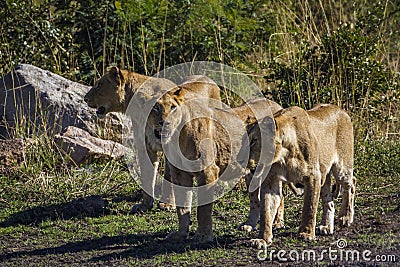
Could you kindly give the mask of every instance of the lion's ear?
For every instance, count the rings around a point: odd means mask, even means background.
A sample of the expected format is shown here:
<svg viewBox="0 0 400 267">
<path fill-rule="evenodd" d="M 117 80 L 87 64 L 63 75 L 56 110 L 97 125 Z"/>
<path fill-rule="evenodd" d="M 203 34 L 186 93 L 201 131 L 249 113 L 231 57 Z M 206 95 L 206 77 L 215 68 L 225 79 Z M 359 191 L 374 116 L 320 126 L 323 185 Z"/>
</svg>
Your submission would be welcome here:
<svg viewBox="0 0 400 267">
<path fill-rule="evenodd" d="M 116 83 L 120 84 L 124 81 L 124 77 L 121 71 L 118 67 L 114 66 L 113 66 L 108 69 L 109 77 L 110 80 L 113 81 L 118 82 Z"/>
<path fill-rule="evenodd" d="M 257 119 L 252 116 L 248 116 L 245 122 L 246 131 L 249 133 L 251 131 L 257 126 L 258 126 L 258 122 Z"/>
<path fill-rule="evenodd" d="M 183 101 L 184 97 L 184 89 L 181 87 L 177 86 L 176 88 L 177 89 L 172 92 L 174 98 L 179 104 Z"/>
<path fill-rule="evenodd" d="M 248 125 L 253 124 L 257 122 L 256 118 L 253 116 L 248 115 L 245 122 L 247 126 Z"/>
<path fill-rule="evenodd" d="M 178 86 L 175 88 L 174 87 L 173 95 L 176 96 L 182 97 L 183 93 L 183 88 Z"/>
</svg>

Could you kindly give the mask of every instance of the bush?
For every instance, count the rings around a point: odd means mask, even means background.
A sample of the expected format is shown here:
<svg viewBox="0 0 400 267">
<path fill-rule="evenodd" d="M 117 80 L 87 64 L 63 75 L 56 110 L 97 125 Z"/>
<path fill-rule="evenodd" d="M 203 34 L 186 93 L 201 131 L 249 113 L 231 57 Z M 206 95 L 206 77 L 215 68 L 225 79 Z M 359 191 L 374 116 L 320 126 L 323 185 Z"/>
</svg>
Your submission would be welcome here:
<svg viewBox="0 0 400 267">
<path fill-rule="evenodd" d="M 356 23 L 343 23 L 334 31 L 323 31 L 316 34 L 305 33 L 296 27 L 292 38 L 282 39 L 296 43 L 295 48 L 291 47 L 284 53 L 285 57 L 271 55 L 272 59 L 260 62 L 260 66 L 266 70 L 265 80 L 271 87 L 264 92 L 286 107 L 296 105 L 309 109 L 317 103 L 330 103 L 339 105 L 350 112 L 356 124 L 356 134 L 362 139 L 373 137 L 377 138 L 397 132 L 396 125 L 398 125 L 398 101 L 400 94 L 399 86 L 400 78 L 398 74 L 386 66 L 380 58 L 383 47 L 381 34 L 379 26 L 384 17 L 382 10 L 384 3 L 373 6 L 374 13 L 360 17 Z M 371 127 L 371 122 L 379 127 Z"/>
<path fill-rule="evenodd" d="M 2 21 L 0 31 L 0 60 L 2 63 L 0 66 L 0 72 L 4 74 L 8 72 L 18 64 L 24 63 L 33 64 L 42 68 L 58 73 L 68 73 L 74 66 L 74 58 L 78 55 L 71 53 L 76 46 L 73 43 L 72 35 L 68 32 L 57 27 L 52 21 L 51 10 L 47 0 L 39 5 L 33 4 L 29 1 L 8 1 L 0 11 L 0 20 Z"/>
<path fill-rule="evenodd" d="M 289 64 L 278 61 L 273 61 L 262 66 L 269 68 L 270 73 L 265 77 L 268 82 L 277 82 L 276 88 L 270 92 L 276 99 L 280 99 L 284 107 L 300 103 L 303 107 L 310 108 L 317 102 L 327 102 L 339 104 L 349 109 L 354 109 L 364 105 L 368 96 L 376 97 L 385 94 L 388 90 L 392 91 L 398 89 L 398 84 L 392 82 L 399 78 L 391 71 L 386 69 L 384 65 L 375 59 L 375 55 L 378 44 L 377 39 L 366 36 L 358 29 L 352 29 L 350 25 L 344 24 L 331 35 L 324 35 L 320 47 L 303 41 L 293 63 Z"/>
<path fill-rule="evenodd" d="M 260 79 L 256 81 L 265 91 L 284 106 L 297 105 L 308 108 L 319 102 L 335 103 L 350 111 L 357 125 L 356 133 L 363 139 L 373 136 L 378 138 L 398 132 L 399 80 L 398 70 L 400 27 L 400 10 L 395 1 L 368 2 L 356 0 L 352 2 L 312 1 L 294 1 L 228 0 L 224 1 L 204 0 L 152 1 L 124 0 L 115 1 L 107 0 L 91 1 L 83 0 L 70 1 L 62 0 L 6 0 L 1 10 L 0 41 L 0 71 L 4 74 L 20 63 L 29 63 L 89 85 L 102 74 L 108 65 L 115 65 L 142 73 L 151 75 L 166 67 L 195 60 L 212 60 L 233 66 L 251 73 L 265 75 L 265 80 Z"/>
<path fill-rule="evenodd" d="M 400 167 L 399 163 L 400 159 L 400 141 L 395 141 L 389 142 L 387 141 L 382 140 L 378 141 L 370 141 L 356 142 L 355 151 L 355 176 L 360 179 L 363 179 L 363 177 L 388 177 L 399 176 L 400 172 Z"/>
</svg>

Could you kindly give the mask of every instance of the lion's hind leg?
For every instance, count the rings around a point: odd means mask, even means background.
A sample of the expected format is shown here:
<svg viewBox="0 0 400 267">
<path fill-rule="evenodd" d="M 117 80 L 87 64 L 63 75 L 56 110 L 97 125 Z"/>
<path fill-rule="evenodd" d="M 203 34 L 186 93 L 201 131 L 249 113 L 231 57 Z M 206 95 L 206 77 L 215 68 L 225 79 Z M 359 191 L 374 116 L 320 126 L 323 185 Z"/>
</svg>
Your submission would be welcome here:
<svg viewBox="0 0 400 267">
<path fill-rule="evenodd" d="M 274 223 L 273 225 L 275 229 L 285 228 L 284 227 L 284 197 L 282 188 L 283 186 L 282 182 L 279 182 L 280 199 L 280 203 L 278 208 Z"/>
<path fill-rule="evenodd" d="M 255 191 L 251 192 L 249 192 L 250 208 L 246 222 L 242 223 L 239 227 L 239 229 L 248 232 L 250 232 L 255 229 L 260 217 L 260 187 L 258 187 Z M 249 188 L 249 185 L 251 180 L 253 176 L 254 175 L 250 173 L 245 176 L 246 184 L 247 188 Z"/>
<path fill-rule="evenodd" d="M 321 189 L 321 197 L 323 208 L 322 220 L 321 224 L 317 229 L 320 234 L 324 235 L 328 235 L 333 234 L 334 230 L 334 220 L 335 210 L 332 191 L 331 190 L 331 173 L 326 174 L 326 179 L 324 184 Z"/>
<path fill-rule="evenodd" d="M 355 188 L 355 179 L 353 175 L 353 168 L 344 168 L 346 167 L 339 168 L 336 165 L 334 169 L 334 173 L 336 180 L 340 185 L 343 193 L 341 207 L 339 213 L 339 224 L 342 226 L 349 227 L 353 223 L 354 217 L 354 210 Z"/>
</svg>

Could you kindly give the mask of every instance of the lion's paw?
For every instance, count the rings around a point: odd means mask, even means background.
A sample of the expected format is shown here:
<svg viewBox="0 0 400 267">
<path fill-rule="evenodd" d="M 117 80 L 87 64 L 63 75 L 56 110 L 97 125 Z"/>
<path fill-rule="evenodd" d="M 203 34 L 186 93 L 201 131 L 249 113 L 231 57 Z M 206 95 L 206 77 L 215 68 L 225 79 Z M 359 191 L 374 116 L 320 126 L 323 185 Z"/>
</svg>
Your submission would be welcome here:
<svg viewBox="0 0 400 267">
<path fill-rule="evenodd" d="M 177 207 L 173 204 L 161 202 L 158 203 L 158 208 L 165 211 L 174 211 L 176 208 Z"/>
<path fill-rule="evenodd" d="M 166 242 L 167 241 L 182 242 L 188 239 L 188 232 L 184 232 L 174 231 L 170 233 L 165 237 Z"/>
<path fill-rule="evenodd" d="M 303 196 L 304 194 L 304 188 L 299 188 L 295 187 L 294 190 L 295 195 L 299 196 Z"/>
<path fill-rule="evenodd" d="M 267 241 L 263 239 L 251 239 L 250 242 L 251 246 L 258 249 L 264 249 L 262 248 L 266 249 L 270 244 L 271 246 L 272 240 L 268 241 Z"/>
<path fill-rule="evenodd" d="M 276 229 L 280 229 L 285 228 L 285 226 L 283 222 L 281 221 L 282 222 L 277 222 L 273 224 L 273 228 Z"/>
<path fill-rule="evenodd" d="M 318 234 L 323 235 L 332 235 L 334 231 L 329 226 L 321 225 L 316 229 L 318 233 Z"/>
<path fill-rule="evenodd" d="M 214 237 L 212 232 L 205 232 L 207 233 L 196 231 L 195 235 L 194 236 L 194 240 L 195 240 L 200 243 L 206 243 L 213 242 L 214 238 Z"/>
<path fill-rule="evenodd" d="M 254 230 L 255 230 L 255 226 L 249 225 L 251 224 L 241 223 L 243 224 L 239 225 L 238 229 L 245 232 L 250 232 Z"/>
<path fill-rule="evenodd" d="M 352 216 L 346 215 L 348 216 L 343 216 L 339 218 L 339 225 L 343 227 L 349 227 L 352 223 L 353 221 Z"/>
<path fill-rule="evenodd" d="M 138 214 L 143 213 L 147 211 L 152 209 L 152 206 L 149 207 L 149 206 L 142 203 L 138 204 L 137 204 L 133 206 L 131 210 L 131 214 Z"/>
<path fill-rule="evenodd" d="M 299 234 L 300 238 L 301 238 L 306 241 L 310 241 L 315 240 L 315 235 L 307 233 L 302 232 L 302 233 Z"/>
</svg>

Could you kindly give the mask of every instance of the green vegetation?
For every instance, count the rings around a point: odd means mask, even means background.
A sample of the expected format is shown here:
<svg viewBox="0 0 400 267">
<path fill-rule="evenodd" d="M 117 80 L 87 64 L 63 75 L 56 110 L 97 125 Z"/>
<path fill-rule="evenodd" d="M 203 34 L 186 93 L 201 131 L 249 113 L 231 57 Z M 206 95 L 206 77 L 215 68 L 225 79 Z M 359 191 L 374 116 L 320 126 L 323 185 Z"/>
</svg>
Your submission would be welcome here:
<svg viewBox="0 0 400 267">
<path fill-rule="evenodd" d="M 66 1 L 62 0 L 16 1 L 7 0 L 0 11 L 1 24 L 0 33 L 0 71 L 3 75 L 20 63 L 29 63 L 89 85 L 102 74 L 108 65 L 116 65 L 142 73 L 151 75 L 169 66 L 195 60 L 215 61 L 235 67 L 251 76 L 264 91 L 268 95 L 285 106 L 298 105 L 309 108 L 319 101 L 338 104 L 351 112 L 356 123 L 356 132 L 360 140 L 366 139 L 397 138 L 400 90 L 399 63 L 400 13 L 397 1 L 391 0 L 369 3 L 359 0 L 336 3 L 329 1 L 261 1 L 257 0 L 245 1 L 238 0 L 220 1 L 201 0 L 191 1 L 112 1 L 108 0 L 92 1 Z"/>
<path fill-rule="evenodd" d="M 318 102 L 338 104 L 349 112 L 355 124 L 357 193 L 355 225 L 347 229 L 337 229 L 334 236 L 318 237 L 318 242 L 306 243 L 296 238 L 302 201 L 288 193 L 286 202 L 285 229 L 277 230 L 274 249 L 336 249 L 335 241 L 345 237 L 350 249 L 369 250 L 376 254 L 396 255 L 399 263 L 400 167 L 399 117 L 400 79 L 400 5 L 397 0 L 373 1 L 356 0 L 350 1 L 227 0 L 127 1 L 4 0 L 0 2 L 0 72 L 3 76 L 19 63 L 29 63 L 54 72 L 72 80 L 91 85 L 110 64 L 151 75 L 171 65 L 196 60 L 206 60 L 220 62 L 236 68 L 247 74 L 262 88 L 266 95 L 285 106 L 296 105 L 309 108 Z M 160 240 L 176 227 L 176 213 L 155 210 L 143 215 L 129 215 L 130 207 L 141 198 L 139 189 L 122 161 L 103 162 L 97 161 L 79 166 L 72 165 L 55 147 L 47 134 L 38 132 L 33 137 L 34 142 L 21 163 L 13 162 L 9 172 L 0 175 L 0 266 L 7 266 L 73 266 L 104 265 L 108 266 L 139 265 L 253 265 L 259 263 L 256 256 L 257 250 L 247 247 L 247 240 L 257 233 L 243 233 L 235 229 L 245 219 L 248 201 L 243 184 L 215 203 L 214 216 L 216 242 L 201 246 L 190 241 L 183 244 L 170 244 Z M 75 199 L 98 195 L 109 201 L 106 209 L 93 215 L 81 210 L 71 210 Z M 327 261 L 320 264 L 339 264 L 339 261 Z"/>
</svg>

